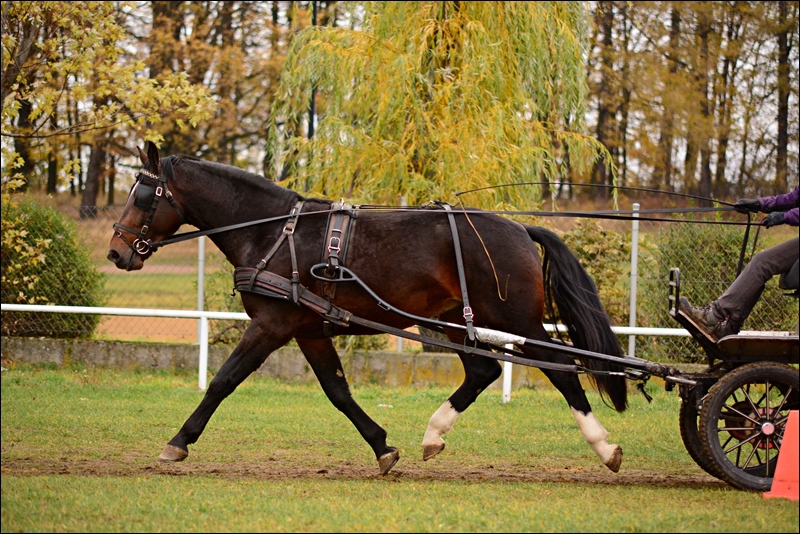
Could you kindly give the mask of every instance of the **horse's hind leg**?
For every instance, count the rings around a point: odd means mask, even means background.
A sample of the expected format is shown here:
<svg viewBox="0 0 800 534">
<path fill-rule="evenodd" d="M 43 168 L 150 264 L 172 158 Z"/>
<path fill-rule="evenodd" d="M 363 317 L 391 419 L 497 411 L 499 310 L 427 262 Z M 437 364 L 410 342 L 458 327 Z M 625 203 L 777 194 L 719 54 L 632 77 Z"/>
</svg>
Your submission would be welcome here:
<svg viewBox="0 0 800 534">
<path fill-rule="evenodd" d="M 593 413 L 577 374 L 541 369 L 544 374 L 565 398 L 584 438 L 605 465 L 615 473 L 619 471 L 623 455 L 621 447 L 615 444 L 608 444 L 607 439 L 609 434 L 606 429 L 602 426 Z M 565 354 L 539 350 L 535 351 L 523 346 L 522 351 L 537 359 L 544 359 L 551 362 L 567 364 L 574 364 L 573 360 Z"/>
<path fill-rule="evenodd" d="M 429 460 L 445 449 L 445 441 L 441 438 L 451 430 L 458 416 L 466 410 L 477 398 L 479 394 L 483 391 L 502 374 L 502 369 L 498 361 L 490 358 L 458 352 L 465 369 L 465 379 L 459 387 L 450 397 L 431 417 L 422 442 L 423 460 Z M 483 348 L 489 348 L 482 345 L 478 344 Z"/>
<path fill-rule="evenodd" d="M 330 338 L 316 339 L 302 339 L 296 338 L 298 345 L 305 356 L 331 403 L 351 421 L 364 439 L 372 448 L 378 461 L 380 474 L 385 476 L 399 459 L 399 453 L 397 449 L 386 445 L 387 432 L 367 415 L 353 398 L 338 355 Z"/>
<path fill-rule="evenodd" d="M 212 380 L 203 399 L 175 436 L 170 440 L 159 457 L 159 462 L 180 462 L 188 456 L 188 445 L 196 442 L 213 414 L 223 400 L 235 390 L 237 386 L 263 363 L 270 353 L 286 343 L 289 338 L 277 338 L 269 335 L 254 321 L 249 326 L 239 343 Z"/>
</svg>

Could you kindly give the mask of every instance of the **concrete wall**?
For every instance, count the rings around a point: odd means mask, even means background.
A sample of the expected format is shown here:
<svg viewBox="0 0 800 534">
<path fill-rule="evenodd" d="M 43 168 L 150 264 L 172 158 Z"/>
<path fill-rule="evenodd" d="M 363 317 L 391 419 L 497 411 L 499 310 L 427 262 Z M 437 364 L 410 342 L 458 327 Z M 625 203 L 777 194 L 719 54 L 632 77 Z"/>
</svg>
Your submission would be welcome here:
<svg viewBox="0 0 800 534">
<path fill-rule="evenodd" d="M 5 366 L 16 361 L 40 364 L 51 363 L 60 366 L 75 363 L 91 366 L 109 366 L 127 369 L 138 368 L 179 369 L 198 370 L 199 349 L 197 345 L 109 341 L 66 340 L 43 338 L 21 338 L 3 336 L 1 357 Z M 364 351 L 355 353 L 349 358 L 342 353 L 343 365 L 350 384 L 372 384 L 422 387 L 430 385 L 457 386 L 462 382 L 464 375 L 463 367 L 457 355 L 447 353 L 391 352 Z M 270 355 L 258 371 L 259 374 L 290 381 L 317 381 L 299 349 L 283 348 Z M 528 386 L 551 387 L 549 382 L 537 368 L 515 365 L 512 380 L 513 388 Z M 234 347 L 211 345 L 209 349 L 208 371 L 213 375 L 229 355 Z M 492 384 L 492 388 L 502 388 L 502 378 Z"/>
</svg>

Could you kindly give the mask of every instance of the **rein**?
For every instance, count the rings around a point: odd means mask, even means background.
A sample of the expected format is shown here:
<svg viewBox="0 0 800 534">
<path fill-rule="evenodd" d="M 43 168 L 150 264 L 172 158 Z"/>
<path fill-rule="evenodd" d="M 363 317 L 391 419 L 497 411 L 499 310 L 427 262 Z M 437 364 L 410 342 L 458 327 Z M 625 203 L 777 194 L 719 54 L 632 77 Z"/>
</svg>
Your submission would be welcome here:
<svg viewBox="0 0 800 534">
<path fill-rule="evenodd" d="M 626 210 L 586 212 L 511 211 L 507 210 L 482 210 L 466 208 L 453 214 L 486 214 L 564 217 L 580 217 L 610 219 L 667 222 L 674 222 L 734 225 L 751 225 L 751 222 L 744 223 L 729 221 L 713 221 L 686 219 L 652 218 L 636 216 L 621 216 L 618 214 L 678 213 L 701 213 L 734 211 L 733 208 L 692 208 L 678 209 Z M 201 237 L 230 231 L 256 225 L 285 220 L 294 216 L 287 214 L 230 225 L 207 230 L 201 230 L 182 233 L 158 242 L 148 242 L 150 249 L 154 251 L 163 246 Z M 379 206 L 364 205 L 357 205 L 358 209 L 366 211 L 401 212 L 416 212 L 425 210 L 425 207 Z M 301 213 L 297 215 L 301 217 L 312 215 L 327 214 L 326 211 Z"/>
<path fill-rule="evenodd" d="M 148 216 L 142 229 L 138 231 L 118 223 L 113 224 L 114 231 L 136 254 L 143 255 L 156 251 L 161 247 L 205 236 L 213 235 L 271 222 L 295 220 L 302 216 L 328 212 L 291 213 L 211 229 L 186 232 L 154 243 L 146 237 L 161 196 L 165 196 L 184 223 L 184 217 L 167 186 L 167 178 L 173 175 L 171 159 L 166 158 L 161 160 L 164 173 L 156 175 L 142 168 L 136 175 L 137 187 L 152 190 L 152 197 L 148 207 L 140 203 L 138 190 L 135 199 L 136 206 L 148 210 Z M 715 207 L 672 209 L 668 208 L 644 210 L 604 210 L 588 212 L 521 211 L 501 210 L 481 210 L 463 207 L 457 212 L 445 211 L 453 226 L 453 214 L 489 214 L 511 216 L 570 217 L 579 217 L 616 220 L 632 220 L 662 222 L 676 222 L 733 225 L 746 225 L 747 227 L 737 273 L 741 271 L 751 222 L 749 213 L 747 223 L 731 221 L 714 221 L 657 217 L 647 217 L 648 214 L 685 213 L 707 213 L 733 211 L 733 204 L 703 197 L 628 186 L 610 186 L 599 184 L 568 184 L 580 186 L 605 187 L 653 192 L 697 199 L 729 205 L 720 209 Z M 427 210 L 426 206 L 409 207 L 403 206 L 388 206 L 360 205 L 356 209 L 389 212 L 413 212 Z M 456 193 L 456 198 L 468 193 L 482 191 L 495 188 L 525 185 L 543 185 L 545 182 L 527 182 L 519 184 L 506 184 L 474 189 Z M 136 239 L 131 243 L 120 231 L 135 235 Z M 432 205 L 442 206 L 442 202 L 433 200 Z M 145 179 L 155 183 L 155 185 L 145 183 Z"/>
</svg>

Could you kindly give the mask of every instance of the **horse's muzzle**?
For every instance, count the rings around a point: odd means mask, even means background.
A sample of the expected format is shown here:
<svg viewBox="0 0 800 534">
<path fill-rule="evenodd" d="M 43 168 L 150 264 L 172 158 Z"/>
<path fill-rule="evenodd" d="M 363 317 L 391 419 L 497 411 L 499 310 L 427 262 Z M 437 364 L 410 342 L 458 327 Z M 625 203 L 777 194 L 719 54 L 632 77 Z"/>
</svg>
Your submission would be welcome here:
<svg viewBox="0 0 800 534">
<path fill-rule="evenodd" d="M 112 248 L 109 251 L 106 257 L 110 261 L 115 264 L 116 267 L 123 270 L 129 271 L 142 269 L 144 263 L 138 254 L 121 254 L 116 250 Z"/>
</svg>

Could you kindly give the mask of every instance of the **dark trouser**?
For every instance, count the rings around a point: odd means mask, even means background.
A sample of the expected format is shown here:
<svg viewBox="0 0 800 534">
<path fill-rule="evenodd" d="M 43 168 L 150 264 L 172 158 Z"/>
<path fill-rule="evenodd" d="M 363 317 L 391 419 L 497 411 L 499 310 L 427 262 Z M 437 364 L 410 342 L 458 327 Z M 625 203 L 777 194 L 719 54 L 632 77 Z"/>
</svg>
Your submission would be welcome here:
<svg viewBox="0 0 800 534">
<path fill-rule="evenodd" d="M 727 317 L 735 332 L 739 331 L 763 292 L 767 282 L 771 277 L 789 271 L 800 255 L 798 248 L 800 243 L 798 238 L 794 238 L 756 254 L 729 288 L 713 303 L 714 309 L 718 316 Z"/>
</svg>

